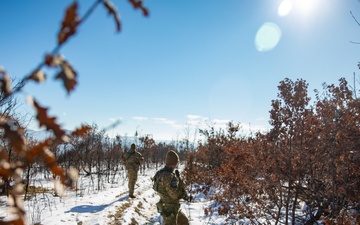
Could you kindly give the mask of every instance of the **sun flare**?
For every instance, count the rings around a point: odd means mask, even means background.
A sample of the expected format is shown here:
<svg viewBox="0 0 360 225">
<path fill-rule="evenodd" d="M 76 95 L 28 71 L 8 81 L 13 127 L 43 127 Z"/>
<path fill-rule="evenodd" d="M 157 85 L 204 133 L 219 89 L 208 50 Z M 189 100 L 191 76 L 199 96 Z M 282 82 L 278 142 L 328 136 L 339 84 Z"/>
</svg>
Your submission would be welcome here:
<svg viewBox="0 0 360 225">
<path fill-rule="evenodd" d="M 279 16 L 284 16 L 288 15 L 291 11 L 295 11 L 301 15 L 303 16 L 307 16 L 311 14 L 317 7 L 319 4 L 320 0 L 283 0 L 280 4 L 278 8 L 278 12 Z"/>
<path fill-rule="evenodd" d="M 294 5 L 301 14 L 309 14 L 314 11 L 318 2 L 318 0 L 299 0 L 295 1 Z"/>
<path fill-rule="evenodd" d="M 293 5 L 291 0 L 286 0 L 282 1 L 278 9 L 278 14 L 281 16 L 285 16 L 289 14 L 291 12 Z"/>
</svg>

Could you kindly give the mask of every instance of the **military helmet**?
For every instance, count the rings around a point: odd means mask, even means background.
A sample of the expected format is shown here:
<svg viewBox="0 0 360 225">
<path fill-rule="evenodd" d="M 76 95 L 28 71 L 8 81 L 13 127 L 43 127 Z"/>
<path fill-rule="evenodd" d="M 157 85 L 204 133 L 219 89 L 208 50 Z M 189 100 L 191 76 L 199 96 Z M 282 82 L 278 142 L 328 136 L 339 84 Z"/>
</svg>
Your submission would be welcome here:
<svg viewBox="0 0 360 225">
<path fill-rule="evenodd" d="M 171 166 L 176 165 L 179 161 L 179 157 L 177 153 L 175 151 L 171 150 L 169 152 L 168 150 L 165 160 L 165 162 L 167 166 Z"/>
</svg>

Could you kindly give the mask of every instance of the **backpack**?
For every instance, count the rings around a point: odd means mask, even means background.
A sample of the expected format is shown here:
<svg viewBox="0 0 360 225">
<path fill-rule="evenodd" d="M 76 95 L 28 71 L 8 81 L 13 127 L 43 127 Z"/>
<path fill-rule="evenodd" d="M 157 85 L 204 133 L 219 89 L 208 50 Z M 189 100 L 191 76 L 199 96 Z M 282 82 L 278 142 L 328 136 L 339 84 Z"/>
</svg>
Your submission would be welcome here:
<svg viewBox="0 0 360 225">
<path fill-rule="evenodd" d="M 158 191 L 158 182 L 159 184 L 158 180 L 160 173 L 161 170 L 159 170 L 159 172 L 158 170 L 152 179 L 153 183 L 153 187 L 152 187 L 157 193 Z"/>
</svg>

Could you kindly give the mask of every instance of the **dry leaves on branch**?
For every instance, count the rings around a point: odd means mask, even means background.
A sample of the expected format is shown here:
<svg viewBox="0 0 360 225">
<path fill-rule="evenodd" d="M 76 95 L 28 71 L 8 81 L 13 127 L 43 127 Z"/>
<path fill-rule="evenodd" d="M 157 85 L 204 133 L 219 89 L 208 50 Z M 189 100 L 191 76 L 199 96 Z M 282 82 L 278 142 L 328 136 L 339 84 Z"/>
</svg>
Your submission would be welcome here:
<svg viewBox="0 0 360 225">
<path fill-rule="evenodd" d="M 77 73 L 73 68 L 69 62 L 64 59 L 61 55 L 55 55 L 47 54 L 45 58 L 45 64 L 50 67 L 60 68 L 60 72 L 56 75 L 55 79 L 59 79 L 63 81 L 63 84 L 68 94 L 72 91 L 73 91 L 75 87 L 77 84 Z"/>
<path fill-rule="evenodd" d="M 46 80 L 46 76 L 44 72 L 40 69 L 36 70 L 30 74 L 31 75 L 27 77 L 28 80 L 32 80 L 38 82 L 38 83 L 43 82 Z"/>
<path fill-rule="evenodd" d="M 63 18 L 62 25 L 60 31 L 58 35 L 58 42 L 60 45 L 67 41 L 67 39 L 76 33 L 77 26 L 79 25 L 80 21 L 79 16 L 78 18 L 77 10 L 78 6 L 77 2 L 75 2 L 67 8 L 64 19 Z"/>
<path fill-rule="evenodd" d="M 24 137 L 24 128 L 20 127 L 17 122 L 10 117 L 8 116 L 0 115 L 0 127 L 4 132 L 4 136 L 8 141 L 9 139 L 9 144 L 18 154 L 25 149 L 26 141 Z"/>
<path fill-rule="evenodd" d="M 119 15 L 115 7 L 112 3 L 111 1 L 107 1 L 103 2 L 104 4 L 104 5 L 108 11 L 108 13 L 114 17 L 116 23 L 117 31 L 118 32 L 120 32 L 121 28 L 121 24 L 120 20 Z"/>
<path fill-rule="evenodd" d="M 77 79 L 76 81 L 77 75 L 77 73 L 67 61 L 63 60 L 61 64 L 61 70 L 57 75 L 55 78 L 57 79 L 61 79 L 63 82 L 64 86 L 69 94 L 70 92 L 74 90 L 74 89 L 77 84 Z"/>
<path fill-rule="evenodd" d="M 4 95 L 5 97 L 10 95 L 12 93 L 11 90 L 11 82 L 12 84 L 10 77 L 2 67 L 0 65 L 0 79 L 1 91 Z"/>
<path fill-rule="evenodd" d="M 86 125 L 83 125 L 79 128 L 78 128 L 71 133 L 71 136 L 82 136 L 87 133 L 87 132 L 91 130 L 91 127 Z"/>
<path fill-rule="evenodd" d="M 33 98 L 33 104 L 36 109 L 37 113 L 36 118 L 39 122 L 39 125 L 40 127 L 45 126 L 46 130 L 52 131 L 54 134 L 57 140 L 63 140 L 63 139 L 65 135 L 65 131 L 61 129 L 59 125 L 55 122 L 56 118 L 57 117 L 49 117 L 47 114 L 47 110 L 49 109 L 41 107 Z"/>
<path fill-rule="evenodd" d="M 149 10 L 148 12 L 147 8 L 144 7 L 143 4 L 142 0 L 129 0 L 129 1 L 133 6 L 136 9 L 141 9 L 143 13 L 144 16 L 148 16 L 149 14 Z"/>
</svg>

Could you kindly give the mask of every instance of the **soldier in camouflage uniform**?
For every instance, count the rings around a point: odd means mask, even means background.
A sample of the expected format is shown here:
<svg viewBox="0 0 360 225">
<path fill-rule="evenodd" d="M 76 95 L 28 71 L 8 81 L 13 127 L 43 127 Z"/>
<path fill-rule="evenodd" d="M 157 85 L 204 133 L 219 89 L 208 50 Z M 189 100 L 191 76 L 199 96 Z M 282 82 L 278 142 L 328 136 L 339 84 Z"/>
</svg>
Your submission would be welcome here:
<svg viewBox="0 0 360 225">
<path fill-rule="evenodd" d="M 135 198 L 134 191 L 135 185 L 138 177 L 138 173 L 140 166 L 144 159 L 141 153 L 137 151 L 136 150 L 136 145 L 132 143 L 130 150 L 124 153 L 122 160 L 123 160 L 123 164 L 124 164 L 127 171 L 128 180 L 129 196 L 129 197 L 134 198 Z"/>
<path fill-rule="evenodd" d="M 179 157 L 176 152 L 171 150 L 167 153 L 166 158 L 166 166 L 158 171 L 153 178 L 153 186 L 154 190 L 158 193 L 160 197 L 160 201 L 156 204 L 158 211 L 161 215 L 163 220 L 162 225 L 189 225 L 189 221 L 185 214 L 180 210 L 180 205 L 179 200 L 182 199 L 188 200 L 188 196 L 185 189 L 185 185 L 181 178 L 180 179 L 179 171 L 174 169 L 177 167 L 179 161 Z"/>
</svg>

